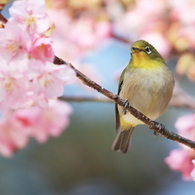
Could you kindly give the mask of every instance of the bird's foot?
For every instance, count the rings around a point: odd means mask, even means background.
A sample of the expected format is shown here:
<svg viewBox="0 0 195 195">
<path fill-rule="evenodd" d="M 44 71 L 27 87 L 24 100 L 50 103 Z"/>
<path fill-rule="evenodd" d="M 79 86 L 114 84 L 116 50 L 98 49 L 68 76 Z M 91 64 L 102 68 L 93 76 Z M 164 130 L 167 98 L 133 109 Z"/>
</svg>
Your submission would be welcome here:
<svg viewBox="0 0 195 195">
<path fill-rule="evenodd" d="M 126 108 L 129 106 L 130 106 L 130 104 L 127 98 L 125 101 L 125 103 L 122 111 L 122 115 L 123 113 L 125 115 L 127 112 Z"/>
<path fill-rule="evenodd" d="M 153 124 L 155 128 L 157 128 L 161 131 L 165 129 L 165 126 L 163 124 L 157 123 L 159 124 Z M 154 131 L 154 135 L 157 136 L 160 134 L 156 131 Z"/>
</svg>

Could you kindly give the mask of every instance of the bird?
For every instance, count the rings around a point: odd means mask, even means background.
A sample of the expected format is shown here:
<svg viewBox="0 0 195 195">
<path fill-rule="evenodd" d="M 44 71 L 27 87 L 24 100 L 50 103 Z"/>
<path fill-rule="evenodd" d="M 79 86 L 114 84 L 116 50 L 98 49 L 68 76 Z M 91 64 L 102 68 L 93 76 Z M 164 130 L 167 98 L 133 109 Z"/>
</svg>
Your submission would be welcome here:
<svg viewBox="0 0 195 195">
<path fill-rule="evenodd" d="M 131 57 L 129 63 L 123 71 L 120 77 L 118 88 L 118 93 L 119 97 L 127 101 L 133 107 L 145 115 L 152 120 L 154 120 L 160 116 L 163 112 L 167 106 L 172 96 L 175 81 L 173 75 L 171 71 L 160 54 L 151 44 L 144 40 L 138 40 L 132 44 L 130 49 Z M 131 141 L 131 137 L 135 126 L 139 125 L 144 123 L 136 118 L 131 114 L 125 110 L 125 108 L 121 106 L 116 103 L 115 108 L 116 130 L 118 134 L 112 145 L 111 150 L 123 153 L 127 153 L 130 149 Z"/>
</svg>

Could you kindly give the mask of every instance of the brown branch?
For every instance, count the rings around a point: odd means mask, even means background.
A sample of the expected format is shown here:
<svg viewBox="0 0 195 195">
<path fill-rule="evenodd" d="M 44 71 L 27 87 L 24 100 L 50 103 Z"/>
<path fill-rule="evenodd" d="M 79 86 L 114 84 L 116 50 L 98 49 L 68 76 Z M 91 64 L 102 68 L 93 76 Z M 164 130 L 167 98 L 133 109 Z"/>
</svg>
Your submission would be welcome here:
<svg viewBox="0 0 195 195">
<path fill-rule="evenodd" d="M 123 43 L 131 45 L 129 44 L 132 44 L 132 41 L 129 39 L 116 34 L 112 32 L 110 36 L 114 39 Z"/>
<path fill-rule="evenodd" d="M 173 93 L 173 96 L 169 104 L 170 107 L 182 108 L 191 109 L 195 109 L 195 98 L 194 98 L 185 92 L 178 86 L 176 85 L 179 89 L 176 89 L 175 93 Z M 58 99 L 62 101 L 77 102 L 91 102 L 108 103 L 113 103 L 113 101 L 111 99 L 107 98 L 100 98 L 93 96 L 74 96 L 70 95 L 68 96 L 62 96 L 58 98 Z"/>
<path fill-rule="evenodd" d="M 6 24 L 7 22 L 7 20 L 1 13 L 0 11 L 0 21 L 2 24 Z"/>
<path fill-rule="evenodd" d="M 94 102 L 109 103 L 113 103 L 113 101 L 109 100 L 111 99 L 105 98 L 90 97 L 80 96 L 76 96 L 78 97 L 72 96 L 62 96 L 58 98 L 59 100 L 66 101 L 81 102 Z"/>
<path fill-rule="evenodd" d="M 195 50 L 192 48 L 187 48 L 184 50 L 182 50 L 180 51 L 175 48 L 172 48 L 172 49 L 169 54 L 169 55 L 165 57 L 168 59 L 172 56 L 181 56 L 182 54 L 189 53 L 194 54 Z M 133 41 L 131 39 L 124 37 L 121 35 L 115 34 L 117 33 L 112 32 L 110 36 L 114 39 L 121 42 L 122 43 L 128 44 L 131 45 Z"/>
<path fill-rule="evenodd" d="M 169 104 L 169 106 L 184 108 L 186 108 L 195 109 L 195 98 L 191 96 L 183 90 L 177 82 L 176 82 L 173 93 L 173 96 Z"/>
<path fill-rule="evenodd" d="M 189 147 L 193 149 L 195 149 L 195 142 L 185 138 L 171 131 L 169 131 L 161 124 L 151 120 L 143 114 L 131 106 L 129 104 L 126 108 L 131 114 L 146 124 L 151 130 L 155 131 L 156 134 L 159 134 L 164 137 L 171 140 L 176 141 Z M 75 72 L 77 77 L 86 85 L 96 90 L 104 95 L 116 103 L 123 107 L 125 106 L 126 101 L 122 99 L 117 95 L 113 93 L 102 87 L 98 84 L 87 77 L 73 66 L 72 64 L 65 61 L 57 57 L 55 57 L 54 64 L 60 65 L 64 64 L 67 65 L 72 68 Z"/>
</svg>

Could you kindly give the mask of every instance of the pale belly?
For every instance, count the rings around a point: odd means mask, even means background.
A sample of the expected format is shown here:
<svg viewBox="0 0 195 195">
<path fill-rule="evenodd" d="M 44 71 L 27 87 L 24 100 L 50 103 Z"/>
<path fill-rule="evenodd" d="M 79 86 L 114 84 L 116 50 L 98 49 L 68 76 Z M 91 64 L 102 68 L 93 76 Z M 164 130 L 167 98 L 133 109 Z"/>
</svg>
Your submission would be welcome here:
<svg viewBox="0 0 195 195">
<path fill-rule="evenodd" d="M 171 73 L 169 74 L 167 78 L 167 75 L 162 76 L 162 71 L 159 71 L 159 74 L 155 72 L 155 74 L 151 72 L 146 74 L 145 71 L 143 73 L 138 72 L 138 73 L 134 72 L 133 74 L 129 73 L 126 74 L 125 77 L 121 91 L 119 95 L 122 99 L 128 99 L 129 102 L 131 106 L 135 108 L 151 119 L 154 120 L 161 115 L 171 98 L 174 82 L 172 82 L 172 77 Z M 135 126 L 139 124 L 143 124 L 143 123 L 128 112 L 124 115 L 122 112 L 123 108 L 120 106 L 118 106 L 119 115 L 120 115 L 122 120 L 130 124 Z"/>
</svg>

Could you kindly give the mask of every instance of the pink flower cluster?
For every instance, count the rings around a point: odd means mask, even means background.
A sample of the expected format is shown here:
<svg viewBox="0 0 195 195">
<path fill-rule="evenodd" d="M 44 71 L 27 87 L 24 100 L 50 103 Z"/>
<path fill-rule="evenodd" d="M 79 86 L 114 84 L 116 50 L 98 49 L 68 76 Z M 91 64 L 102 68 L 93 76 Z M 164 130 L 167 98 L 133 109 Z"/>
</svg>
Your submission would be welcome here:
<svg viewBox="0 0 195 195">
<path fill-rule="evenodd" d="M 68 126 L 69 122 L 69 116 L 72 112 L 72 109 L 68 103 L 63 102 L 55 100 L 49 101 L 48 109 L 44 110 L 37 107 L 32 107 L 25 109 L 21 109 L 7 112 L 4 116 L 0 121 L 0 154 L 6 157 L 11 157 L 13 153 L 19 149 L 23 149 L 27 145 L 29 141 L 29 137 L 35 138 L 39 143 L 43 143 L 47 141 L 50 136 L 55 137 L 59 136 L 64 129 Z"/>
<path fill-rule="evenodd" d="M 56 31 L 53 33 L 51 37 L 54 42 L 54 50 L 57 55 L 63 58 L 70 60 L 74 60 L 80 58 L 86 52 L 93 49 L 103 42 L 111 37 L 111 24 L 107 18 L 101 16 L 101 12 L 96 11 L 86 8 L 84 12 L 81 12 L 73 8 L 72 10 L 70 6 L 63 5 L 71 2 L 58 1 L 51 0 L 48 4 L 53 4 L 47 8 L 47 12 L 52 20 L 55 24 Z M 80 5 L 84 4 L 84 1 L 74 1 Z M 71 16 L 74 14 L 77 14 L 78 11 L 80 13 L 78 17 Z M 68 45 L 68 47 L 64 47 L 64 45 Z M 59 6 L 55 5 L 59 3 Z"/>
<path fill-rule="evenodd" d="M 166 158 L 165 159 L 165 163 L 167 163 L 172 170 L 181 172 L 184 180 L 192 180 L 192 178 L 195 182 L 195 159 L 195 151 L 192 149 L 188 148 L 188 147 L 181 144 L 180 143 L 181 149 L 176 149 L 170 152 L 169 156 Z M 188 115 L 180 117 L 176 122 L 175 127 L 177 128 L 178 132 L 178 134 L 184 137 L 195 141 L 195 114 L 191 114 L 193 115 Z"/>
<path fill-rule="evenodd" d="M 117 0 L 113 0 L 111 1 L 107 0 L 108 8 L 110 11 L 110 16 L 112 16 L 113 25 L 113 29 L 114 33 L 125 38 L 129 39 L 133 42 L 138 39 L 143 39 L 148 41 L 165 57 L 170 57 L 170 54 L 174 51 L 179 52 L 195 48 L 195 39 L 193 33 L 195 30 L 194 20 L 195 2 L 193 1 L 171 0 L 142 0 L 132 1 L 131 4 L 128 0 L 125 5 L 126 9 L 124 9 Z"/>
<path fill-rule="evenodd" d="M 15 1 L 10 9 L 9 8 L 10 17 L 4 28 L 0 28 L 0 110 L 4 113 L 0 121 L 0 153 L 6 156 L 10 156 L 12 152 L 25 146 L 29 136 L 33 136 L 40 142 L 46 141 L 49 135 L 53 136 L 57 136 L 68 123 L 68 117 L 71 112 L 69 104 L 55 103 L 55 107 L 51 104 L 49 99 L 54 99 L 62 95 L 64 91 L 64 85 L 71 82 L 74 80 L 75 74 L 72 69 L 64 65 L 57 66 L 53 64 L 54 54 L 51 43 L 50 37 L 47 35 L 52 25 L 45 11 L 44 0 L 35 1 L 33 0 Z"/>
<path fill-rule="evenodd" d="M 55 98 L 63 94 L 63 86 L 71 81 L 74 76 L 74 72 L 68 67 L 64 65 L 56 66 L 52 63 L 54 59 L 54 55 L 51 44 L 50 38 L 45 35 L 50 28 L 50 23 L 49 18 L 44 11 L 44 0 L 37 1 L 30 0 L 26 1 L 15 1 L 9 11 L 11 16 L 4 28 L 0 29 L 0 69 L 0 83 L 1 87 L 0 94 L 0 108 L 3 109 L 11 108 L 16 109 L 32 106 L 46 107 L 49 98 Z"/>
</svg>

